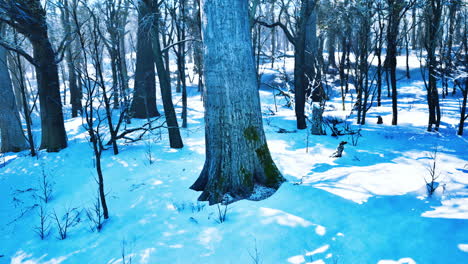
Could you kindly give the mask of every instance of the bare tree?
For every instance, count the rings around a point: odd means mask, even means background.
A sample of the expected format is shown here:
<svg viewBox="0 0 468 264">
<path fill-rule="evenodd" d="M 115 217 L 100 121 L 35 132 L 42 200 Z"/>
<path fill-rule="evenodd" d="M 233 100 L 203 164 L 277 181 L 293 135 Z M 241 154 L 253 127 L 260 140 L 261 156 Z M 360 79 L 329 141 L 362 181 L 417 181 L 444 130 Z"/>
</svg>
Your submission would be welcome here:
<svg viewBox="0 0 468 264">
<path fill-rule="evenodd" d="M 155 16 L 153 20 L 153 30 L 152 35 L 153 39 L 152 43 L 153 47 L 153 52 L 155 60 L 161 93 L 163 104 L 164 109 L 164 113 L 167 122 L 169 135 L 169 139 L 171 148 L 182 148 L 183 144 L 177 120 L 177 118 L 172 100 L 172 95 L 170 79 L 169 72 L 169 68 L 164 65 L 163 54 L 161 47 L 159 38 L 160 34 L 160 26 L 158 22 L 161 17 L 160 6 L 161 2 L 155 6 Z"/>
</svg>

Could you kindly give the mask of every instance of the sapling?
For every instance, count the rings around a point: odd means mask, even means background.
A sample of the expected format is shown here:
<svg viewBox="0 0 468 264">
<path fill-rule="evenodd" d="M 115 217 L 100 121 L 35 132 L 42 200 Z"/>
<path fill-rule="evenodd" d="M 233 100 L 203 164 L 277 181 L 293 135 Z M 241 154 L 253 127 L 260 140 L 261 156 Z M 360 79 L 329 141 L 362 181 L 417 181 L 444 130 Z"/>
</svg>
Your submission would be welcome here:
<svg viewBox="0 0 468 264">
<path fill-rule="evenodd" d="M 252 253 L 250 250 L 248 251 L 249 255 L 251 258 L 253 263 L 256 264 L 261 264 L 262 262 L 260 258 L 260 254 L 258 249 L 256 239 L 254 241 L 254 250 Z"/>
<path fill-rule="evenodd" d="M 152 142 L 151 140 L 147 140 L 145 143 L 146 150 L 145 151 L 145 155 L 148 161 L 148 164 L 151 165 L 154 163 L 154 159 L 153 150 Z"/>
<path fill-rule="evenodd" d="M 50 200 L 52 196 L 53 190 L 53 183 L 50 182 L 49 178 L 49 174 L 45 172 L 44 166 L 41 166 L 41 177 L 39 181 L 39 190 L 40 192 L 39 197 L 43 202 L 48 203 Z"/>
<path fill-rule="evenodd" d="M 440 177 L 440 172 L 438 172 L 437 166 L 437 162 L 438 148 L 435 148 L 433 152 L 429 154 L 429 158 L 431 161 L 427 169 L 429 176 L 428 180 L 426 177 L 424 179 L 426 183 L 427 193 L 429 197 L 431 197 L 439 186 L 439 183 L 435 181 Z"/>
<path fill-rule="evenodd" d="M 227 214 L 228 206 L 228 204 L 227 203 L 223 203 L 221 207 L 218 203 L 217 205 L 218 213 L 218 219 L 216 220 L 218 223 L 222 223 L 225 222 Z"/>
<path fill-rule="evenodd" d="M 50 225 L 49 216 L 45 208 L 42 204 L 40 204 L 38 213 L 39 219 L 39 223 L 38 225 L 34 227 L 34 231 L 43 241 L 50 233 Z"/>
<path fill-rule="evenodd" d="M 125 239 L 122 239 L 121 244 L 121 250 L 122 264 L 132 264 L 132 258 L 134 254 L 132 253 L 131 253 L 132 251 L 134 240 L 133 243 L 130 243 L 130 254 L 129 255 L 127 251 L 128 243 Z"/>
<path fill-rule="evenodd" d="M 76 225 L 80 222 L 80 212 L 78 212 L 77 208 L 67 208 L 65 213 L 60 219 L 58 216 L 54 209 L 54 211 L 52 215 L 56 223 L 58 232 L 60 233 L 58 239 L 63 240 L 67 238 L 68 231 L 70 227 L 72 227 Z"/>
<path fill-rule="evenodd" d="M 95 201 L 93 204 L 93 207 L 86 209 L 86 215 L 91 224 L 90 225 L 90 229 L 93 233 L 95 231 L 100 232 L 103 226 L 103 213 L 101 209 L 101 203 L 99 193 L 97 193 Z"/>
</svg>

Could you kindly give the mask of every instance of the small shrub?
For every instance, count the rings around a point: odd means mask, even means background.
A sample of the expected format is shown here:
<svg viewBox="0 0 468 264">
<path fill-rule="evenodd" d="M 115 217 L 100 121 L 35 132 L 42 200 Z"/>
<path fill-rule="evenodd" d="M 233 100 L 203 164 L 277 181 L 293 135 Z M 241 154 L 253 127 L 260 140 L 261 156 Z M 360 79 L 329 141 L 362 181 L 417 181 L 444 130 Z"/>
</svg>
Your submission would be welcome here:
<svg viewBox="0 0 468 264">
<path fill-rule="evenodd" d="M 54 209 L 53 216 L 53 217 L 56 223 L 58 232 L 60 233 L 58 239 L 63 240 L 67 238 L 68 231 L 70 227 L 72 227 L 76 225 L 80 222 L 80 212 L 76 209 L 78 208 L 72 208 L 74 209 L 67 208 L 65 213 L 60 219 Z"/>
<path fill-rule="evenodd" d="M 39 199 L 41 199 L 44 203 L 48 203 L 51 199 L 53 191 L 53 184 L 50 180 L 49 174 L 47 173 L 46 172 L 43 166 L 41 166 L 41 177 L 39 181 Z"/>
<path fill-rule="evenodd" d="M 218 213 L 218 217 L 216 221 L 217 222 L 220 224 L 226 221 L 227 212 L 228 208 L 228 204 L 226 203 L 225 203 L 220 206 L 221 205 L 217 204 Z"/>
<path fill-rule="evenodd" d="M 251 258 L 253 263 L 256 264 L 261 264 L 262 262 L 260 258 L 260 254 L 258 249 L 256 239 L 254 241 L 254 249 L 252 253 L 249 249 L 249 255 Z"/>
<path fill-rule="evenodd" d="M 429 154 L 429 158 L 431 161 L 428 167 L 427 166 L 428 175 L 430 177 L 425 177 L 424 179 L 426 183 L 427 193 L 429 197 L 431 197 L 439 186 L 439 183 L 435 181 L 440 177 L 440 172 L 438 172 L 437 163 L 438 148 L 435 148 L 433 152 Z"/>
<path fill-rule="evenodd" d="M 128 245 L 128 242 L 124 239 L 122 239 L 121 244 L 121 250 L 122 264 L 132 264 L 132 256 L 133 258 L 132 247 L 133 247 L 132 244 Z M 128 251 L 128 247 L 130 247 L 130 254 L 128 254 L 127 249 Z"/>
<path fill-rule="evenodd" d="M 86 215 L 91 224 L 90 223 L 90 227 L 91 233 L 95 231 L 100 232 L 103 226 L 103 222 L 104 218 L 103 217 L 103 213 L 101 209 L 101 202 L 99 194 L 96 197 L 94 204 L 93 202 L 93 207 L 86 209 Z"/>
<path fill-rule="evenodd" d="M 151 165 L 155 162 L 154 158 L 153 149 L 153 145 L 150 139 L 145 142 L 146 151 L 145 149 L 145 155 L 147 159 L 149 165 Z"/>
<path fill-rule="evenodd" d="M 46 210 L 42 204 L 40 206 L 39 204 L 39 209 L 38 213 L 39 219 L 39 223 L 38 225 L 34 227 L 34 231 L 43 241 L 50 233 L 50 224 L 49 217 Z"/>
<path fill-rule="evenodd" d="M 197 201 L 196 205 L 195 203 L 191 203 L 191 205 L 192 213 L 199 212 L 200 212 L 205 209 L 206 204 L 202 203 L 201 203 Z"/>
</svg>

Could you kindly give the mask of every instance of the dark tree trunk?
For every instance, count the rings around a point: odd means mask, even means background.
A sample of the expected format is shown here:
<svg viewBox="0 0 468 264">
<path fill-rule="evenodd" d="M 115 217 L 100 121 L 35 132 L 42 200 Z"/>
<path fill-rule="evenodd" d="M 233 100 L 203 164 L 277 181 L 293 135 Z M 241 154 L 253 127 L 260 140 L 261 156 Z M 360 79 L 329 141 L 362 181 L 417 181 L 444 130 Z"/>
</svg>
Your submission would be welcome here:
<svg viewBox="0 0 468 264">
<path fill-rule="evenodd" d="M 36 67 L 39 92 L 40 109 L 42 129 L 42 139 L 40 149 L 47 149 L 48 152 L 56 152 L 67 146 L 67 142 L 61 103 L 60 98 L 60 91 L 57 65 L 55 61 L 55 54 L 49 41 L 46 33 L 36 42 L 32 42 L 34 51 L 34 59 L 37 61 L 38 67 Z"/>
<path fill-rule="evenodd" d="M 442 4 L 441 0 L 430 0 L 425 9 L 426 31 L 424 45 L 427 52 L 428 81 L 427 88 L 427 96 L 429 111 L 428 131 L 432 131 L 433 124 L 435 126 L 434 130 L 438 131 L 440 125 L 441 115 L 437 85 L 437 67 L 436 52 L 440 23 L 442 12 Z"/>
<path fill-rule="evenodd" d="M 15 28 L 29 39 L 33 47 L 34 60 L 38 87 L 42 133 L 41 144 L 40 148 L 45 149 L 49 152 L 57 152 L 67 146 L 67 140 L 63 117 L 58 70 L 55 53 L 49 40 L 46 18 L 46 13 L 41 4 L 41 0 L 27 0 L 22 3 L 21 8 L 14 3 L 4 3 L 7 14 L 14 23 Z"/>
<path fill-rule="evenodd" d="M 160 15 L 159 10 L 156 10 L 156 17 L 154 20 L 155 22 L 153 26 L 153 35 L 152 33 L 153 41 L 152 39 L 154 57 L 158 75 L 165 116 L 167 123 L 169 135 L 169 139 L 171 148 L 182 148 L 183 144 L 177 120 L 177 118 L 172 100 L 172 95 L 170 79 L 169 73 L 169 69 L 165 68 L 163 57 L 159 40 L 160 33 L 159 30 L 159 23 L 158 23 Z"/>
<path fill-rule="evenodd" d="M 398 96 L 397 91 L 397 81 L 396 74 L 397 58 L 396 60 L 397 52 L 398 38 L 400 21 L 405 11 L 406 4 L 404 0 L 387 0 L 388 4 L 388 12 L 387 43 L 386 67 L 390 74 L 390 82 L 392 94 L 391 93 L 392 101 L 392 125 L 398 125 L 398 111 L 397 100 Z"/>
<path fill-rule="evenodd" d="M 157 109 L 156 102 L 156 88 L 154 62 L 154 55 L 152 49 L 152 45 L 151 34 L 153 25 L 152 0 L 139 1 L 137 44 L 136 61 L 134 95 L 131 109 L 132 117 L 139 118 L 150 118 L 160 115 Z"/>
<path fill-rule="evenodd" d="M 206 147 L 206 158 L 204 167 L 199 177 L 191 188 L 198 191 L 203 191 L 198 200 L 208 201 L 212 204 L 221 203 L 230 203 L 240 199 L 249 198 L 253 192 L 255 185 L 259 185 L 277 189 L 284 180 L 273 161 L 268 148 L 263 130 L 259 94 L 257 88 L 257 83 L 250 31 L 247 0 L 236 1 L 228 0 L 210 0 L 203 2 L 203 37 L 205 45 L 204 53 L 206 89 L 205 97 Z"/>
<path fill-rule="evenodd" d="M 465 87 L 466 88 L 462 89 L 463 98 L 463 102 L 461 106 L 461 112 L 458 130 L 457 134 L 461 136 L 463 135 L 465 121 L 468 117 L 468 116 L 466 113 L 467 104 L 468 90 L 468 78 L 465 78 Z"/>
<path fill-rule="evenodd" d="M 335 50 L 335 42 L 336 36 L 335 38 L 335 33 L 333 30 L 329 30 L 328 34 L 328 38 L 327 43 L 329 56 L 328 58 L 329 66 L 333 68 L 338 68 L 336 67 Z"/>
<path fill-rule="evenodd" d="M 315 79 L 315 71 L 316 47 L 317 43 L 315 34 L 316 18 L 314 9 L 316 5 L 310 0 L 302 0 L 300 20 L 295 41 L 295 60 L 294 75 L 295 97 L 295 110 L 297 122 L 297 129 L 303 129 L 307 128 L 305 112 L 305 105 L 307 92 L 312 86 L 312 84 Z"/>
</svg>

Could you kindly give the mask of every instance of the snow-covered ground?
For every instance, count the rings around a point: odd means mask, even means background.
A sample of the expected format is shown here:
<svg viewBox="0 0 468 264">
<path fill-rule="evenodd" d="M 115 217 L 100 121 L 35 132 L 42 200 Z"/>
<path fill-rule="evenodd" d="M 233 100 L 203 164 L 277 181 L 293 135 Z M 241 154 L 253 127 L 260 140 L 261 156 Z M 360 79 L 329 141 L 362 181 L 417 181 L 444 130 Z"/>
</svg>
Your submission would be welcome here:
<svg viewBox="0 0 468 264">
<path fill-rule="evenodd" d="M 0 263 L 30 264 L 41 263 L 123 263 L 123 254 L 127 263 L 173 263 L 336 263 L 341 264 L 384 263 L 458 264 L 468 262 L 468 141 L 466 136 L 456 136 L 456 124 L 458 120 L 458 96 L 442 99 L 442 125 L 439 133 L 426 133 L 427 110 L 424 85 L 420 78 L 399 81 L 399 126 L 391 126 L 391 101 L 384 95 L 382 108 L 372 107 L 357 144 L 353 146 L 351 136 L 308 136 L 306 131 L 296 131 L 294 111 L 283 106 L 284 100 L 276 96 L 277 112 L 271 89 L 264 87 L 260 90 L 264 115 L 264 126 L 273 158 L 288 181 L 271 197 L 262 201 L 240 201 L 228 206 L 225 222 L 219 223 L 219 212 L 226 209 L 197 202 L 198 193 L 188 189 L 201 171 L 205 159 L 203 106 L 195 87 L 189 87 L 189 127 L 181 130 L 185 145 L 181 150 L 169 149 L 166 130 L 157 130 L 144 141 L 127 144 L 120 142 L 121 153 L 115 157 L 109 149 L 103 156 L 103 169 L 110 216 L 101 233 L 92 233 L 84 209 L 93 207 L 97 189 L 91 149 L 80 118 L 67 119 L 66 124 L 70 146 L 58 153 L 40 153 L 38 158 L 27 156 L 27 152 L 17 154 L 7 153 L 0 160 Z M 48 212 L 62 216 L 69 207 L 81 213 L 79 223 L 69 229 L 67 239 L 59 240 L 55 221 L 49 216 L 51 233 L 43 242 L 33 230 L 39 224 L 37 191 L 44 172 L 53 184 L 52 200 L 45 206 Z M 428 176 L 428 168 L 434 161 L 429 157 L 437 147 L 437 158 L 438 188 L 432 198 L 427 197 L 425 180 Z M 347 116 L 352 105 L 347 101 L 347 111 L 341 111 L 341 100 L 338 96 L 327 103 L 326 116 Z M 348 141 L 342 158 L 329 158 L 342 140 Z M 264 70 L 263 81 L 273 81 L 276 70 Z M 413 56 L 412 75 L 419 76 L 419 62 Z M 376 125 L 377 115 L 383 116 L 384 125 Z M 292 60 L 288 58 L 286 70 L 292 70 Z M 355 116 L 351 115 L 347 121 L 354 124 Z M 404 65 L 404 58 L 400 57 L 398 65 Z M 277 133 L 281 129 L 293 133 Z"/>
</svg>

